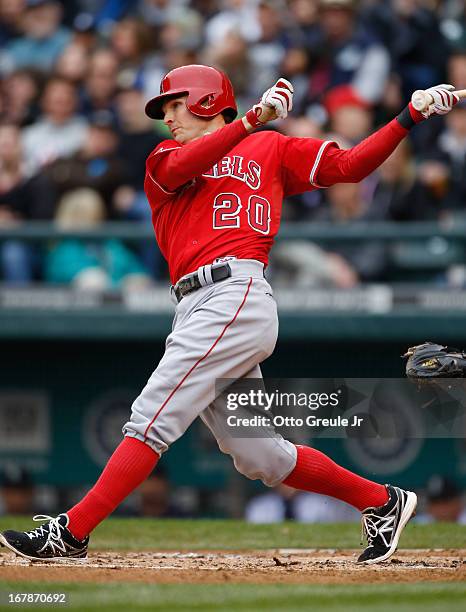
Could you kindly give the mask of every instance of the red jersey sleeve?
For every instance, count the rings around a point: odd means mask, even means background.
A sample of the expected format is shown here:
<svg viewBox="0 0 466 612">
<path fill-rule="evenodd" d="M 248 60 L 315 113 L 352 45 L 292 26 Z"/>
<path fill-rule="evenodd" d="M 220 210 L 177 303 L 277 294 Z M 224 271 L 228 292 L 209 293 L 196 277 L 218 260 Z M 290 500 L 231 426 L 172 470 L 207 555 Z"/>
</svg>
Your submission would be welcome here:
<svg viewBox="0 0 466 612">
<path fill-rule="evenodd" d="M 322 186 L 317 182 L 317 177 L 320 166 L 325 154 L 329 149 L 334 148 L 338 149 L 338 145 L 334 142 L 329 140 L 325 141 L 319 139 L 309 138 L 301 138 L 289 137 L 279 134 L 281 150 L 280 157 L 284 190 L 284 197 L 289 196 L 299 193 L 317 188 Z"/>
<path fill-rule="evenodd" d="M 145 190 L 153 209 L 155 202 L 162 204 L 163 203 L 176 193 L 176 191 L 171 191 L 164 186 L 156 179 L 154 171 L 160 160 L 170 151 L 172 151 L 182 146 L 174 140 L 166 140 L 162 142 L 151 152 L 146 161 L 145 186 Z"/>
<path fill-rule="evenodd" d="M 159 162 L 151 155 L 148 159 L 146 166 L 154 179 L 168 191 L 173 192 L 207 171 L 236 145 L 249 135 L 241 119 L 239 119 L 214 131 L 176 148 L 171 154 L 162 156 Z M 156 155 L 163 150 L 159 149 L 155 151 Z M 168 146 L 163 148 L 168 151 Z"/>
<path fill-rule="evenodd" d="M 329 148 L 324 152 L 323 159 L 318 168 L 318 180 L 321 186 L 330 186 L 336 183 L 344 183 L 359 182 L 370 174 L 386 160 L 409 132 L 395 118 L 387 124 L 350 149 L 344 150 Z"/>
</svg>

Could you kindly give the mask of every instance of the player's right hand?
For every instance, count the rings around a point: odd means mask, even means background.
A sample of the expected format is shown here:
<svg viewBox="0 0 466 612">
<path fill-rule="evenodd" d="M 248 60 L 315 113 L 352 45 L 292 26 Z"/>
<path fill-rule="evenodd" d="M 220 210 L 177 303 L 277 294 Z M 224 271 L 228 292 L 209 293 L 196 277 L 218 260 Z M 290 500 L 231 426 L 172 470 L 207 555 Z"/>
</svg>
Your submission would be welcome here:
<svg viewBox="0 0 466 612">
<path fill-rule="evenodd" d="M 426 93 L 430 95 L 433 101 L 428 107 L 428 108 L 421 112 L 424 118 L 428 118 L 431 116 L 443 115 L 448 113 L 459 100 L 459 97 L 454 92 L 455 86 L 448 84 L 442 84 L 440 85 L 434 86 L 426 90 Z"/>
</svg>

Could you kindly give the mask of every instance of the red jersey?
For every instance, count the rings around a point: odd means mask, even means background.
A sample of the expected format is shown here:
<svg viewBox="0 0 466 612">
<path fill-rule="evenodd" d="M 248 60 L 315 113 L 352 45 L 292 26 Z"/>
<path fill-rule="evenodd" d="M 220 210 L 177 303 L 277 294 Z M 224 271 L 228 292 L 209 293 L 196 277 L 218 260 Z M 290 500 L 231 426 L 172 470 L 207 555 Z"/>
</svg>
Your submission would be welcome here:
<svg viewBox="0 0 466 612">
<path fill-rule="evenodd" d="M 319 188 L 316 178 L 325 151 L 336 146 L 333 142 L 309 138 L 291 138 L 274 131 L 263 131 L 248 136 L 236 145 L 210 169 L 175 191 L 171 193 L 157 181 L 154 170 L 146 169 L 145 191 L 151 207 L 153 224 L 157 240 L 162 253 L 168 262 L 171 280 L 174 285 L 183 275 L 197 270 L 199 266 L 211 263 L 217 258 L 232 256 L 242 259 L 256 259 L 267 265 L 269 252 L 279 228 L 283 197 Z M 154 168 L 154 157 L 169 155 L 180 146 L 176 141 L 166 140 L 158 145 L 148 158 Z"/>
</svg>

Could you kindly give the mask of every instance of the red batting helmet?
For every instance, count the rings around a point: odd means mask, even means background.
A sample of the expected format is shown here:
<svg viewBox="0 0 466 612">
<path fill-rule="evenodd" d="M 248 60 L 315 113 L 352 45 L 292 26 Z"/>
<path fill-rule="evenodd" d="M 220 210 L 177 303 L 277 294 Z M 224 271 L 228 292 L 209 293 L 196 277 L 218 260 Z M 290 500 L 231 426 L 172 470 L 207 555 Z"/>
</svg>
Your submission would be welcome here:
<svg viewBox="0 0 466 612">
<path fill-rule="evenodd" d="M 232 84 L 226 75 L 221 71 L 215 68 L 203 65 L 187 65 L 175 69 L 166 74 L 161 83 L 160 94 L 148 101 L 145 107 L 146 114 L 153 119 L 163 119 L 164 115 L 161 107 L 168 99 L 182 95 L 188 95 L 186 102 L 187 107 L 192 114 L 202 118 L 211 118 L 223 112 L 232 120 L 237 116 L 237 109 Z"/>
</svg>

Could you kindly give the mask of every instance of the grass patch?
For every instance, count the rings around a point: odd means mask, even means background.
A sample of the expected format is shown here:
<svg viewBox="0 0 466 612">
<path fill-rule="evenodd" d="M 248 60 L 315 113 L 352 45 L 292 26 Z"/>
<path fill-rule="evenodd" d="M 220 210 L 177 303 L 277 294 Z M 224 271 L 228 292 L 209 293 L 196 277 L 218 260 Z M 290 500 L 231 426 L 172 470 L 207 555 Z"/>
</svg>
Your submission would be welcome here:
<svg viewBox="0 0 466 612">
<path fill-rule="evenodd" d="M 395 585 L 347 585 L 343 586 L 293 585 L 153 585 L 121 583 L 109 585 L 58 583 L 46 586 L 42 583 L 29 583 L 23 587 L 21 582 L 0 582 L 0 610 L 11 610 L 15 607 L 7 604 L 7 593 L 12 592 L 42 592 L 65 593 L 68 601 L 65 609 L 96 611 L 138 610 L 206 612 L 211 611 L 287 611 L 310 609 L 323 610 L 327 612 L 340 611 L 344 608 L 345 612 L 391 612 L 395 609 L 412 612 L 418 611 L 427 612 L 459 612 L 465 610 L 466 598 L 466 585 L 455 583 L 424 583 L 417 585 L 401 584 Z"/>
<path fill-rule="evenodd" d="M 238 520 L 198 520 L 110 518 L 99 526 L 91 536 L 91 549 L 123 551 L 162 550 L 246 550 L 280 548 L 358 548 L 360 533 L 358 524 L 302 524 L 291 522 L 267 525 L 252 525 Z M 456 548 L 465 546 L 466 538 L 466 527 L 453 524 L 420 525 L 415 523 L 410 523 L 402 535 L 401 548 Z M 18 517 L 1 517 L 0 522 L 0 531 L 7 529 L 15 529 L 20 530 L 31 529 L 34 525 L 30 518 Z"/>
</svg>

